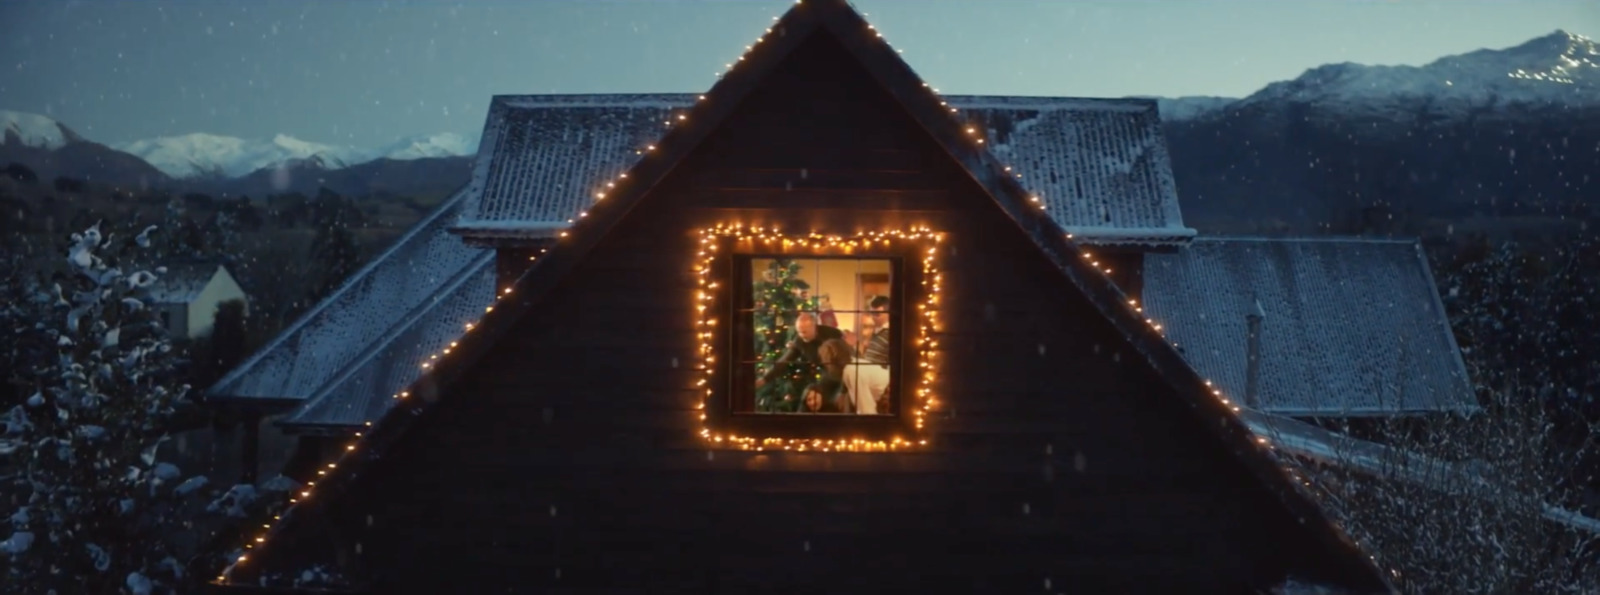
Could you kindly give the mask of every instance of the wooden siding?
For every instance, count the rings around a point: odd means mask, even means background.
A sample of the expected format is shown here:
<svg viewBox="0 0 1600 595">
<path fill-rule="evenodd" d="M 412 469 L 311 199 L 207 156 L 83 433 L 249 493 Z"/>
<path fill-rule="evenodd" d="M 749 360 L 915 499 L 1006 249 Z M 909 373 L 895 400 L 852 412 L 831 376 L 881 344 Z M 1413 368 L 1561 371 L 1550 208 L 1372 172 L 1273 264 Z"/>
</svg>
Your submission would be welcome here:
<svg viewBox="0 0 1600 595">
<path fill-rule="evenodd" d="M 314 555 L 313 543 L 335 548 L 352 572 L 371 575 L 375 592 L 595 592 L 1032 591 L 1044 588 L 1078 592 L 1247 592 L 1293 573 L 1324 579 L 1310 540 L 1277 500 L 1217 442 L 1008 219 L 831 38 L 821 36 L 806 43 L 527 317 L 330 510 L 324 536 L 305 532 L 290 550 Z M 939 393 L 946 407 L 929 422 L 935 439 L 927 451 L 893 454 L 711 452 L 697 436 L 691 268 L 700 227 L 734 222 L 838 233 L 920 225 L 946 231 Z"/>
</svg>

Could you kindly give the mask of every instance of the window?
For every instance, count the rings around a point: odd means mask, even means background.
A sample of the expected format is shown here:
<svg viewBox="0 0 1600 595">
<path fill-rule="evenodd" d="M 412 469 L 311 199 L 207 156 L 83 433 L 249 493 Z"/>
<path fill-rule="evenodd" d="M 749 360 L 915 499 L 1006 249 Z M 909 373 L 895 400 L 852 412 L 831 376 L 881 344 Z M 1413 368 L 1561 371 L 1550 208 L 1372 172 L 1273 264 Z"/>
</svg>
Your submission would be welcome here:
<svg viewBox="0 0 1600 595">
<path fill-rule="evenodd" d="M 703 437 L 737 447 L 842 450 L 884 450 L 926 443 L 920 436 L 932 398 L 931 334 L 939 279 L 933 265 L 937 236 L 929 232 L 889 232 L 849 238 L 809 236 L 789 237 L 740 228 L 721 228 L 703 231 L 697 326 L 704 358 Z"/>
<path fill-rule="evenodd" d="M 901 342 L 894 340 L 903 308 L 898 305 L 899 293 L 893 290 L 900 260 L 888 258 L 800 258 L 744 256 L 736 258 L 749 284 L 740 283 L 736 316 L 738 364 L 731 407 L 733 413 L 864 415 L 893 415 L 895 410 L 893 381 L 900 369 L 895 360 Z"/>
</svg>

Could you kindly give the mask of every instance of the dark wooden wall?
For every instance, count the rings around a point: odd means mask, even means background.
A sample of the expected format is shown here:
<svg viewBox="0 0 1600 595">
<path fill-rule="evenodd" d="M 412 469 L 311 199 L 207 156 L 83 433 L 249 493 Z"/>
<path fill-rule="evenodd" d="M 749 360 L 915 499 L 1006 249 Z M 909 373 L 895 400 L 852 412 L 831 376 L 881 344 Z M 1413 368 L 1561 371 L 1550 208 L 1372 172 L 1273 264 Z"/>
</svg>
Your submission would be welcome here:
<svg viewBox="0 0 1600 595">
<path fill-rule="evenodd" d="M 1319 571 L 1299 527 L 1187 411 L 1008 220 L 828 38 L 817 38 L 803 48 L 653 194 L 471 373 L 335 509 L 331 529 L 362 548 L 355 567 L 375 575 L 379 592 L 592 592 L 1039 591 L 1096 592 L 1240 592 L 1290 573 Z M 697 436 L 691 265 L 699 228 L 721 222 L 783 225 L 787 230 L 838 233 L 922 224 L 948 232 L 939 391 L 947 407 L 933 419 L 930 450 L 903 454 L 754 453 L 710 450 Z"/>
</svg>

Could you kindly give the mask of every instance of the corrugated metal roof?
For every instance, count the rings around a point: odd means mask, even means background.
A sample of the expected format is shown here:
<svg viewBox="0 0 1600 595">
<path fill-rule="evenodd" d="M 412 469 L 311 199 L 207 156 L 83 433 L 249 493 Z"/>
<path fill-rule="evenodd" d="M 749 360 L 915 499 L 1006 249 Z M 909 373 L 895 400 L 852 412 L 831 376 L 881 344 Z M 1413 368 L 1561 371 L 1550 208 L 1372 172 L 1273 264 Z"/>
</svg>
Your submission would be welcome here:
<svg viewBox="0 0 1600 595">
<path fill-rule="evenodd" d="M 1012 165 L 1024 186 L 1044 199 L 1054 219 L 1081 241 L 1093 244 L 1165 244 L 1186 242 L 1195 232 L 1183 226 L 1170 164 L 1154 100 L 955 96 L 946 100 L 989 129 L 990 149 L 1001 161 Z M 696 96 L 687 94 L 617 95 L 497 96 L 492 103 L 479 154 L 457 231 L 473 237 L 542 236 L 566 222 L 592 201 L 601 181 L 613 179 L 640 159 L 637 151 L 661 138 L 672 112 L 691 106 Z"/>
<path fill-rule="evenodd" d="M 1151 318 L 1163 324 L 1187 361 L 1229 395 L 1242 400 L 1246 389 L 1247 313 L 1262 310 L 1258 409 L 1279 414 L 1353 416 L 1428 410 L 1463 410 L 1476 408 L 1476 399 L 1420 246 L 1404 241 L 1222 238 L 1200 238 L 1173 254 L 1147 254 L 1144 276 L 1144 309 Z"/>
<path fill-rule="evenodd" d="M 465 193 L 457 192 L 356 273 L 346 282 L 218 382 L 207 392 L 214 397 L 232 399 L 304 399 L 312 396 L 399 324 L 408 324 L 404 316 L 426 303 L 442 299 L 441 290 L 445 283 L 485 256 L 484 250 L 466 245 L 447 231 L 464 201 Z"/>
<path fill-rule="evenodd" d="M 496 275 L 494 253 L 486 251 L 458 275 L 441 286 L 437 294 L 414 310 L 403 316 L 401 322 L 371 346 L 341 374 L 333 378 L 302 407 L 280 422 L 286 425 L 303 426 L 358 426 L 381 415 L 390 404 L 393 395 L 417 379 L 422 371 L 420 365 L 432 355 L 439 352 L 470 323 L 482 315 L 486 305 L 494 302 Z"/>
</svg>

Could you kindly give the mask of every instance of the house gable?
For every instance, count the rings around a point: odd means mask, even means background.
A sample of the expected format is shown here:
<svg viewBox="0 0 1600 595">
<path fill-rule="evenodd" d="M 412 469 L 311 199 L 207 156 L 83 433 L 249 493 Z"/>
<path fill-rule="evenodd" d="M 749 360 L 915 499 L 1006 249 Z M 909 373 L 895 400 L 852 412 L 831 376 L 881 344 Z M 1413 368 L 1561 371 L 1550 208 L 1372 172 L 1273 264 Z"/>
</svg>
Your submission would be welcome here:
<svg viewBox="0 0 1600 595">
<path fill-rule="evenodd" d="M 298 506 L 270 537 L 307 542 L 325 530 L 368 548 L 364 564 L 389 571 L 386 585 L 419 588 L 426 577 L 460 578 L 447 560 L 414 558 L 425 545 L 495 544 L 472 562 L 545 571 L 563 585 L 648 584 L 665 576 L 699 586 L 752 586 L 764 579 L 827 587 L 870 578 L 901 583 L 919 571 L 927 581 L 965 580 L 975 589 L 1058 583 L 1105 587 L 1207 585 L 1237 589 L 1300 572 L 1360 589 L 1381 589 L 1382 580 L 1287 480 L 1269 454 L 1123 301 L 1121 294 L 1043 215 L 1024 206 L 1025 195 L 930 96 L 917 96 L 903 63 L 850 26 L 864 23 L 844 5 L 816 1 L 791 11 L 770 46 L 747 57 L 751 71 L 731 73 L 660 147 L 662 160 L 643 159 L 613 195 L 528 272 L 466 338 L 434 366 L 316 489 L 318 506 Z M 958 338 L 940 375 L 952 407 L 930 450 L 902 454 L 734 453 L 707 450 L 691 424 L 694 341 L 688 318 L 696 228 L 723 218 L 756 225 L 762 217 L 790 229 L 868 230 L 923 225 L 952 231 L 953 286 L 945 332 Z M 851 130 L 921 174 L 898 179 L 875 167 L 853 172 L 844 193 L 777 193 L 785 158 L 818 159 L 817 153 L 785 155 L 775 138 L 829 142 L 827 126 L 767 120 L 759 100 L 787 96 L 791 107 L 840 108 L 839 119 L 879 124 Z M 845 92 L 851 101 L 800 101 L 759 84 L 838 50 L 865 66 L 837 65 L 838 76 L 816 92 Z M 626 550 L 629 538 L 656 552 L 676 547 L 684 557 L 643 569 L 648 552 Z M 773 160 L 719 173 L 714 165 L 752 154 Z M 816 542 L 817 562 L 796 567 L 785 546 L 809 553 Z M 267 563 L 289 557 L 283 544 L 267 546 Z M 753 192 L 738 193 L 737 177 L 754 175 Z M 866 573 L 845 560 L 881 561 Z M 771 131 L 765 146 L 751 133 Z M 940 567 L 966 576 L 937 576 Z"/>
</svg>

